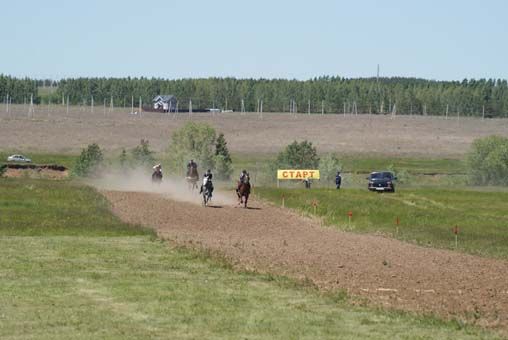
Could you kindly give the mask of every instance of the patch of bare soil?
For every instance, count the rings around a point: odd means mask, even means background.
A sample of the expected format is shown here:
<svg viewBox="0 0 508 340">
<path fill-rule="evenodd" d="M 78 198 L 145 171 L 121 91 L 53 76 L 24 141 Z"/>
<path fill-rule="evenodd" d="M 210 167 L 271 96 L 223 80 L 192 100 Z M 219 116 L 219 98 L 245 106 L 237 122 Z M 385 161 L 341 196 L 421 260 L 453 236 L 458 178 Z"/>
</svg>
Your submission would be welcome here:
<svg viewBox="0 0 508 340">
<path fill-rule="evenodd" d="M 155 228 L 161 237 L 186 246 L 202 248 L 223 254 L 238 268 L 285 275 L 299 279 L 308 279 L 324 290 L 345 290 L 351 295 L 364 298 L 375 305 L 402 310 L 431 313 L 447 318 L 456 318 L 487 327 L 508 330 L 508 261 L 477 257 L 450 251 L 426 248 L 383 237 L 342 232 L 320 226 L 319 222 L 304 218 L 293 212 L 258 201 L 251 202 L 251 210 L 224 204 L 206 208 L 187 202 L 178 202 L 153 193 L 103 191 L 112 204 L 114 212 L 125 221 Z"/>
<path fill-rule="evenodd" d="M 142 138 L 149 140 L 151 147 L 158 151 L 164 151 L 168 146 L 172 133 L 189 121 L 206 122 L 224 134 L 231 152 L 249 154 L 271 154 L 279 152 L 284 146 L 295 140 L 310 140 L 320 152 L 359 153 L 378 153 L 401 156 L 446 157 L 459 157 L 468 151 L 474 139 L 494 134 L 508 135 L 508 119 L 451 118 L 447 120 L 441 117 L 419 116 L 398 116 L 393 119 L 389 116 L 362 114 L 356 116 L 336 114 L 290 115 L 286 113 L 265 113 L 261 116 L 254 113 L 228 113 L 214 114 L 206 113 L 180 114 L 146 113 L 134 116 L 129 114 L 130 108 L 103 112 L 97 108 L 93 113 L 87 108 L 72 107 L 68 113 L 61 106 L 52 106 L 51 110 L 44 106 L 36 108 L 33 118 L 28 119 L 24 105 L 13 105 L 11 114 L 0 111 L 0 144 L 4 149 L 78 153 L 85 146 L 95 142 L 108 151 L 116 151 L 137 146 Z"/>
<path fill-rule="evenodd" d="M 58 180 L 67 178 L 69 175 L 68 170 L 62 171 L 44 168 L 38 168 L 34 169 L 28 168 L 21 168 L 17 169 L 13 168 L 8 168 L 2 176 L 4 177 L 19 178 L 49 179 Z"/>
</svg>

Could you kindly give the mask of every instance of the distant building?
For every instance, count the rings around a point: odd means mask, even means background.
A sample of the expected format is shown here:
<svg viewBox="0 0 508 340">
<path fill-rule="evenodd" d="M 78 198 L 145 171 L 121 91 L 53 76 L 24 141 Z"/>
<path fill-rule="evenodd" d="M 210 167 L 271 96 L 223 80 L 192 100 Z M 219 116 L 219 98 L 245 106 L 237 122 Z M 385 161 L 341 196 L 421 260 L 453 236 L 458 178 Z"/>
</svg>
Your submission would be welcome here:
<svg viewBox="0 0 508 340">
<path fill-rule="evenodd" d="M 173 95 L 157 95 L 157 96 L 153 98 L 153 108 L 158 111 L 169 112 L 175 112 L 177 107 L 177 100 L 175 96 Z"/>
</svg>

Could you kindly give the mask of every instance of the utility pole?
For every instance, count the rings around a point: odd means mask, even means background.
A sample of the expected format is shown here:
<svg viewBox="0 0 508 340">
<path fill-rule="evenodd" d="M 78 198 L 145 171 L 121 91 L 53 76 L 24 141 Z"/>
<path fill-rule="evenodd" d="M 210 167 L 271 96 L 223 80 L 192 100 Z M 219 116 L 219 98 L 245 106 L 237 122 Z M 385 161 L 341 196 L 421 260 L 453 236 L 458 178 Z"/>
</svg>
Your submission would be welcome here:
<svg viewBox="0 0 508 340">
<path fill-rule="evenodd" d="M 131 97 L 131 115 L 135 114 L 134 113 L 133 109 L 134 101 L 133 94 Z"/>
<path fill-rule="evenodd" d="M 445 118 L 447 121 L 448 117 L 449 109 L 449 105 L 447 103 L 446 107 Z"/>
<path fill-rule="evenodd" d="M 244 114 L 245 112 L 245 107 L 244 100 L 242 97 L 241 102 L 241 113 Z"/>
<path fill-rule="evenodd" d="M 140 95 L 139 100 L 139 114 L 141 117 L 142 107 L 142 98 Z"/>
<path fill-rule="evenodd" d="M 193 114 L 192 113 L 192 99 L 190 99 L 189 102 L 189 115 Z"/>
<path fill-rule="evenodd" d="M 484 120 L 485 116 L 485 105 L 483 105 L 482 110 L 482 120 Z"/>
<path fill-rule="evenodd" d="M 322 103 L 321 107 L 322 106 L 321 114 L 324 115 L 324 101 L 323 99 L 321 105 Z"/>
<path fill-rule="evenodd" d="M 310 112 L 311 102 L 309 98 L 308 103 L 308 115 L 310 115 Z"/>
<path fill-rule="evenodd" d="M 91 113 L 94 113 L 94 98 L 95 97 L 91 96 Z"/>
<path fill-rule="evenodd" d="M 34 112 L 33 95 L 32 93 L 30 96 L 30 104 L 29 108 L 28 113 L 29 118 L 33 118 Z"/>
</svg>

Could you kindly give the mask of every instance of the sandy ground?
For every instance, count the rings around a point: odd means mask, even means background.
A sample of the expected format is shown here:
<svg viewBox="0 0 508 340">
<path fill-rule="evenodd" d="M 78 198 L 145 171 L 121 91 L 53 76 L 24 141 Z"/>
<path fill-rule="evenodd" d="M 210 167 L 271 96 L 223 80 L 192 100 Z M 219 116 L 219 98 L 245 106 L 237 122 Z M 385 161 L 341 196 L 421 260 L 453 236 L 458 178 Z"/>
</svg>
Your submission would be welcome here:
<svg viewBox="0 0 508 340">
<path fill-rule="evenodd" d="M 293 212 L 257 201 L 252 201 L 249 209 L 237 208 L 232 195 L 227 194 L 206 208 L 199 205 L 199 196 L 185 202 L 180 202 L 157 193 L 105 190 L 104 194 L 112 204 L 113 211 L 126 221 L 154 228 L 161 237 L 182 245 L 210 250 L 225 255 L 237 268 L 285 275 L 299 279 L 308 279 L 324 290 L 345 290 L 352 295 L 366 300 L 375 305 L 402 310 L 433 313 L 446 318 L 454 318 L 497 329 L 508 330 L 508 262 L 471 256 L 455 252 L 425 248 L 383 237 L 342 232 L 321 226 L 319 221 L 304 218 Z"/>
<path fill-rule="evenodd" d="M 118 152 L 122 148 L 131 148 L 137 146 L 142 138 L 148 139 L 155 150 L 162 151 L 167 148 L 171 134 L 189 120 L 209 123 L 225 134 L 230 150 L 237 153 L 254 154 L 276 153 L 294 140 L 310 140 L 317 146 L 319 152 L 361 153 L 380 153 L 402 156 L 412 155 L 424 157 L 457 157 L 466 153 L 475 138 L 494 134 L 508 136 L 508 120 L 494 119 L 451 118 L 446 121 L 443 117 L 399 116 L 393 119 L 389 116 L 368 115 L 312 115 L 266 114 L 260 115 L 252 113 L 244 115 L 238 113 L 216 114 L 202 113 L 170 115 L 158 113 L 147 113 L 140 115 L 129 115 L 130 109 L 118 109 L 105 113 L 98 106 L 92 114 L 88 109 L 73 107 L 68 114 L 64 108 L 54 106 L 49 112 L 47 106 L 37 107 L 32 119 L 28 117 L 21 105 L 11 107 L 11 112 L 7 114 L 4 107 L 0 107 L 0 144 L 3 149 L 56 152 L 76 152 L 94 141 L 104 149 Z"/>
</svg>

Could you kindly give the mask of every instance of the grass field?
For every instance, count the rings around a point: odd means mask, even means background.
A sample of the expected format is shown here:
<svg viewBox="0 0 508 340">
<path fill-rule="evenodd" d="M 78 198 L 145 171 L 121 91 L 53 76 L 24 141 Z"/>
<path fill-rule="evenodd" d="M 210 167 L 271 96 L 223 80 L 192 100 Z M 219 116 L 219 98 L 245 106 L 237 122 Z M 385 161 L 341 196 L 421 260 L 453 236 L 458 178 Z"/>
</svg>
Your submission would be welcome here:
<svg viewBox="0 0 508 340">
<path fill-rule="evenodd" d="M 59 182 L 39 180 L 0 179 L 0 279 L 0 339 L 25 338 L 49 339 L 86 338 L 180 338 L 263 339 L 268 338 L 299 339 L 334 338 L 383 339 L 461 339 L 496 338 L 493 334 L 455 322 L 444 322 L 428 317 L 381 311 L 351 305 L 344 294 L 324 295 L 313 289 L 280 277 L 236 272 L 219 259 L 192 251 L 176 248 L 154 238 L 152 232 L 122 224 L 108 212 L 105 200 L 93 190 L 64 181 Z"/>
<path fill-rule="evenodd" d="M 426 246 L 451 249 L 455 249 L 455 238 L 452 227 L 459 226 L 458 249 L 473 254 L 503 258 L 508 258 L 508 217 L 506 213 L 507 192 L 483 192 L 475 190 L 422 188 L 414 189 L 402 189 L 393 194 L 379 194 L 362 189 L 310 189 L 312 190 L 261 188 L 256 188 L 256 194 L 277 204 L 281 204 L 283 194 L 285 198 L 285 206 L 299 210 L 309 214 L 314 214 L 313 200 L 317 201 L 316 214 L 324 219 L 324 223 L 343 229 L 357 232 L 378 233 Z M 348 214 L 350 210 L 354 214 L 350 224 Z"/>
</svg>

